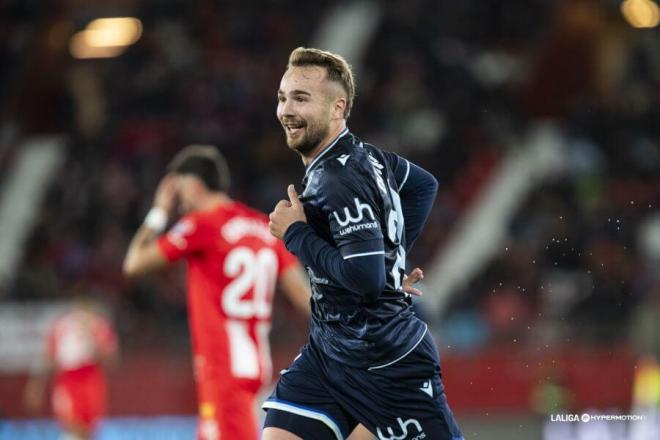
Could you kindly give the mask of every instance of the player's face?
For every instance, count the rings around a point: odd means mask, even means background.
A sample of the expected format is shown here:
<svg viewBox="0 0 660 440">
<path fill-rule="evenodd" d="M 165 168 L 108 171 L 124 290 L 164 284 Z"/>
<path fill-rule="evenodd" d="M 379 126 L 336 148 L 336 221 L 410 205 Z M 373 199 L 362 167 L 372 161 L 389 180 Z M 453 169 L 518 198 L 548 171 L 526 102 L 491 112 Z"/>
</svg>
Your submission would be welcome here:
<svg viewBox="0 0 660 440">
<path fill-rule="evenodd" d="M 281 81 L 278 97 L 277 116 L 284 129 L 288 146 L 303 155 L 310 153 L 316 147 L 327 137 L 330 127 L 331 116 L 333 105 L 329 95 L 330 87 L 326 78 L 325 68 L 314 66 L 307 67 L 292 67 L 286 71 Z"/>
</svg>

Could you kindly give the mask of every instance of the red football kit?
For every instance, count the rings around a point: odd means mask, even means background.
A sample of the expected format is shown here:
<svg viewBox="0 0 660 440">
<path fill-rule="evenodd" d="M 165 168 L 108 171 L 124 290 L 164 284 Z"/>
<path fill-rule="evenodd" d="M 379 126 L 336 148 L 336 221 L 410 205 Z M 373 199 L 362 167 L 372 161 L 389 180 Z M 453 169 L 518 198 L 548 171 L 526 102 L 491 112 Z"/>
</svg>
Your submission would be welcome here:
<svg viewBox="0 0 660 440">
<path fill-rule="evenodd" d="M 207 211 L 195 212 L 185 216 L 166 234 L 158 238 L 158 244 L 168 261 L 186 259 L 188 268 L 187 280 L 189 324 L 191 331 L 195 377 L 198 392 L 199 412 L 198 438 L 205 440 L 258 438 L 254 408 L 256 396 L 261 386 L 270 382 L 272 373 L 268 338 L 271 324 L 272 301 L 277 277 L 297 262 L 280 241 L 270 234 L 267 216 L 237 202 L 232 202 Z"/>
<path fill-rule="evenodd" d="M 97 315 L 81 310 L 75 310 L 64 315 L 56 320 L 50 329 L 47 338 L 47 356 L 56 369 L 52 398 L 53 410 L 58 421 L 65 426 L 75 425 L 84 427 L 89 430 L 93 429 L 105 412 L 106 396 L 106 380 L 102 367 L 98 362 L 98 354 L 109 355 L 117 350 L 116 336 L 109 322 Z"/>
</svg>

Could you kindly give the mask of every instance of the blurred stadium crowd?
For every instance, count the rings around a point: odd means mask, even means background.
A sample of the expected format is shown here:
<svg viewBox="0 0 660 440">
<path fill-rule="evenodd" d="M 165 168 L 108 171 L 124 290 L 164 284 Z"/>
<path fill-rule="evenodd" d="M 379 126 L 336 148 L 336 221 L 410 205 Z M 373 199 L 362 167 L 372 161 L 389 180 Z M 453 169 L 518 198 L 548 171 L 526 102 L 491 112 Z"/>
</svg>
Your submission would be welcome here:
<svg viewBox="0 0 660 440">
<path fill-rule="evenodd" d="M 566 151 L 563 171 L 534 189 L 517 212 L 506 244 L 476 278 L 455 293 L 441 317 L 432 309 L 421 310 L 431 320 L 442 322 L 441 340 L 455 348 L 472 351 L 500 345 L 530 347 L 556 343 L 627 344 L 631 336 L 637 347 L 660 354 L 657 336 L 645 330 L 660 308 L 658 217 L 660 208 L 660 41 L 655 30 L 635 30 L 623 20 L 616 1 L 488 0 L 439 1 L 411 0 L 387 3 L 357 74 L 358 94 L 349 127 L 366 141 L 393 149 L 432 171 L 440 182 L 440 193 L 428 226 L 409 259 L 423 268 L 437 254 L 466 210 L 475 201 L 504 158 L 520 148 L 521 140 L 536 123 L 551 120 L 559 130 Z M 298 183 L 303 169 L 285 145 L 275 117 L 275 94 L 288 52 L 296 46 L 310 44 L 319 20 L 336 2 L 228 2 L 146 1 L 118 3 L 144 22 L 142 38 L 118 59 L 76 61 L 66 54 L 69 35 L 104 10 L 82 1 L 45 2 L 1 0 L 0 81 L 5 142 L 30 133 L 66 132 L 69 139 L 68 157 L 50 190 L 13 283 L 2 287 L 5 300 L 51 299 L 91 293 L 114 307 L 120 334 L 129 335 L 127 350 L 167 339 L 185 345 L 185 299 L 181 274 L 162 274 L 130 286 L 121 276 L 121 263 L 129 241 L 151 204 L 153 192 L 167 162 L 184 144 L 213 143 L 226 155 L 233 171 L 232 195 L 267 212 L 284 194 L 286 183 Z M 279 321 L 275 336 L 299 332 L 300 321 L 292 318 L 295 326 Z M 0 170 L 12 160 L 12 148 L 2 148 Z M 279 313 L 294 313 L 280 303 Z"/>
</svg>

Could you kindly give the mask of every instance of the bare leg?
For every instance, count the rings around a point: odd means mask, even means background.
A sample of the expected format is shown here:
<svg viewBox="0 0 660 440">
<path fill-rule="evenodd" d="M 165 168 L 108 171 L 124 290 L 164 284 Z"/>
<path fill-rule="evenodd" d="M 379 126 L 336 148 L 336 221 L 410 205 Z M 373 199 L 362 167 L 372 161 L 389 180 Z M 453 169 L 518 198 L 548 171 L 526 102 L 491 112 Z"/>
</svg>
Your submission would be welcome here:
<svg viewBox="0 0 660 440">
<path fill-rule="evenodd" d="M 305 440 L 285 430 L 278 428 L 272 427 L 268 427 L 264 429 L 262 436 L 262 440 Z"/>
<path fill-rule="evenodd" d="M 373 434 L 366 429 L 362 424 L 359 424 L 348 437 L 347 440 L 374 440 L 377 438 Z"/>
</svg>

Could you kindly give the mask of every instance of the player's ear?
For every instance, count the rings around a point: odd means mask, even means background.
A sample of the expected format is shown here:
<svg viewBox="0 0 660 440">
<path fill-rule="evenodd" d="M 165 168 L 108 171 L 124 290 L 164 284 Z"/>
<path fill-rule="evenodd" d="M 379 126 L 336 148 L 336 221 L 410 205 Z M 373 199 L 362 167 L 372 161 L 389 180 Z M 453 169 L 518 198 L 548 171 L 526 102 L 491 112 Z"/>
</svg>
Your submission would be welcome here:
<svg viewBox="0 0 660 440">
<path fill-rule="evenodd" d="M 347 100 L 344 96 L 340 96 L 336 98 L 335 98 L 333 110 L 334 113 L 333 116 L 338 119 L 344 118 L 346 106 L 347 104 Z"/>
</svg>

